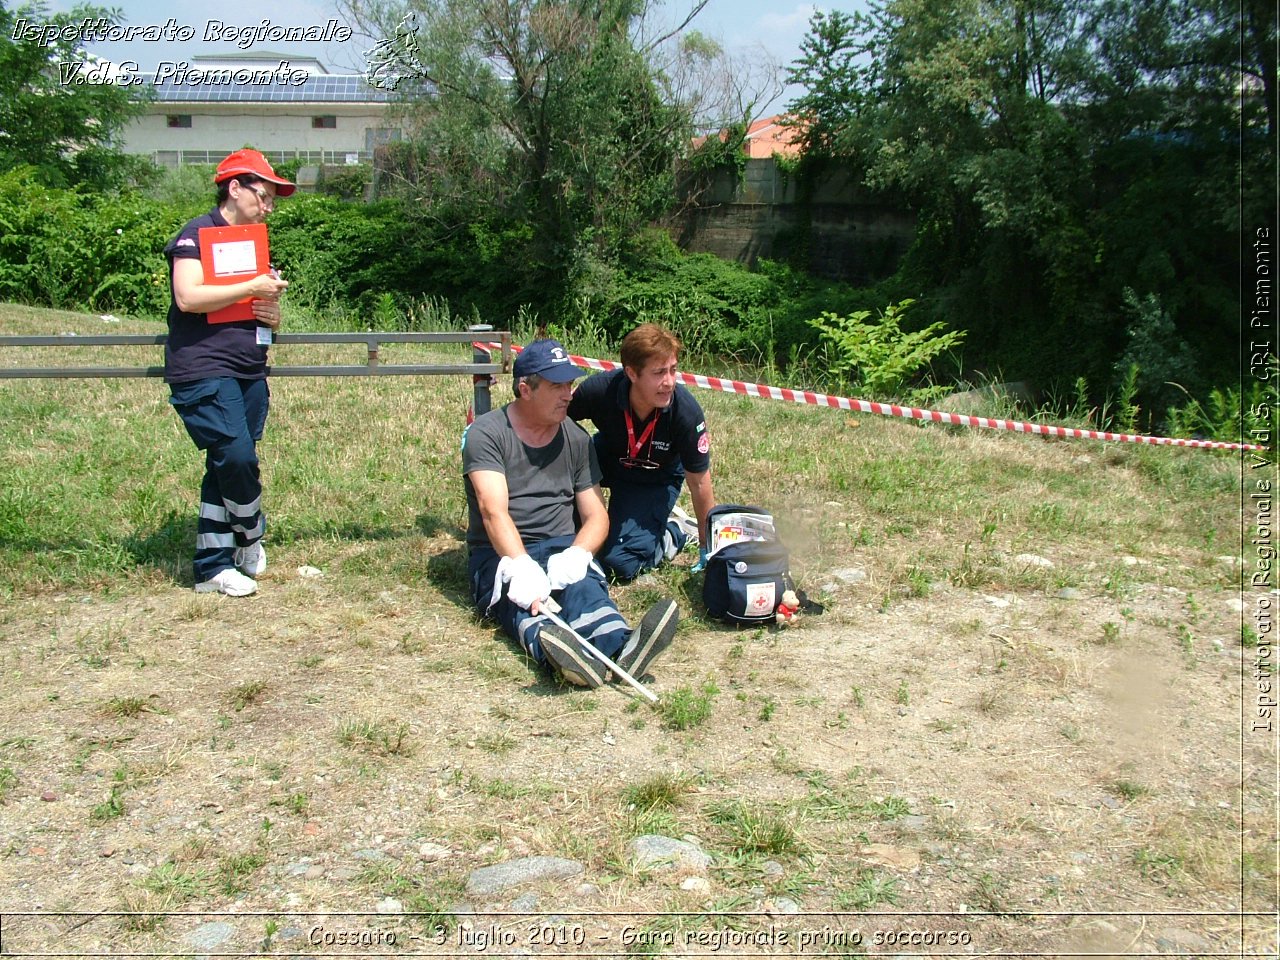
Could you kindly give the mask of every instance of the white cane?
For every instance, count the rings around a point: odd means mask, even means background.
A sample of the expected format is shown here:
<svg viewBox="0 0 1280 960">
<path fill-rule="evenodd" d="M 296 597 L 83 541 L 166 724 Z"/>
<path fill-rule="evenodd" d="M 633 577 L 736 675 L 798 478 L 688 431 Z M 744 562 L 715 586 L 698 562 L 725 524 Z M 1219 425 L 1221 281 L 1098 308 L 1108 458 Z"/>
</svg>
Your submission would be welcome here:
<svg viewBox="0 0 1280 960">
<path fill-rule="evenodd" d="M 604 664 L 619 677 L 654 703 L 658 703 L 658 697 L 640 683 L 611 659 L 607 657 L 557 615 L 561 607 L 554 599 L 548 598 L 538 603 L 538 612 L 546 616 L 548 620 L 567 631 L 593 656 Z"/>
</svg>

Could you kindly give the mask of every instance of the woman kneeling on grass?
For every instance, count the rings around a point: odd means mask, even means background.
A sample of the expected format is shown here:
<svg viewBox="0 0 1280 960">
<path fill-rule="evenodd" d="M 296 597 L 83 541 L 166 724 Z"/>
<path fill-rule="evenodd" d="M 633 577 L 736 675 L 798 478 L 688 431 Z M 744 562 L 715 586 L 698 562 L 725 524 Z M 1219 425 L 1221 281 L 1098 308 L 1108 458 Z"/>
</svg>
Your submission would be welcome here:
<svg viewBox="0 0 1280 960">
<path fill-rule="evenodd" d="M 276 174 L 261 152 L 245 149 L 230 154 L 218 165 L 214 178 L 218 190 L 214 209 L 188 222 L 163 251 L 169 263 L 172 300 L 169 310 L 164 379 L 170 386 L 172 403 L 197 448 L 206 452 L 206 465 L 201 490 L 194 565 L 195 591 L 244 596 L 257 591 L 256 577 L 266 570 L 266 555 L 260 543 L 265 530 L 256 443 L 261 439 L 269 407 L 266 367 L 267 349 L 281 316 L 279 298 L 288 284 L 271 271 L 241 282 L 222 285 L 206 284 L 200 244 L 200 229 L 263 223 L 278 197 L 288 197 L 297 187 Z M 211 324 L 207 315 L 250 297 L 253 319 Z"/>
</svg>

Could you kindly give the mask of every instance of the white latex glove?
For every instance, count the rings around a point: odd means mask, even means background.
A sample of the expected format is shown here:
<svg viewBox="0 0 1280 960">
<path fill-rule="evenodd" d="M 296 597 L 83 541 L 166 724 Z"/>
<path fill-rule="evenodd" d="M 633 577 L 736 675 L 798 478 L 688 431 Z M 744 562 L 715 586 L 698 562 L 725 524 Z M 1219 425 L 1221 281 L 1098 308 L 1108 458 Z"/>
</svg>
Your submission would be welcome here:
<svg viewBox="0 0 1280 960">
<path fill-rule="evenodd" d="M 502 578 L 509 582 L 507 597 L 513 603 L 526 610 L 549 598 L 552 588 L 546 572 L 542 568 L 528 553 L 515 558 L 503 558 L 503 565 L 510 559 L 510 563 L 502 573 Z"/>
<path fill-rule="evenodd" d="M 560 590 L 581 580 L 585 577 L 593 555 L 584 548 L 574 545 L 550 557 L 547 562 L 547 572 L 552 590 Z"/>
</svg>

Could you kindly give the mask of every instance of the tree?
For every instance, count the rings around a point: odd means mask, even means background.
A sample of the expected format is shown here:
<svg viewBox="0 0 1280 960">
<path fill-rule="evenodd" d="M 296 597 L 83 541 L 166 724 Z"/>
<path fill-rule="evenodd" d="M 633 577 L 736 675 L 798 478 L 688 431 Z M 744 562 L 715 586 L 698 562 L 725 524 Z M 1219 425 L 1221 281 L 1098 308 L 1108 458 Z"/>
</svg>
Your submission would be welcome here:
<svg viewBox="0 0 1280 960">
<path fill-rule="evenodd" d="M 685 105 L 696 130 L 708 134 L 716 134 L 738 124 L 745 129 L 757 116 L 760 109 L 777 98 L 782 92 L 781 69 L 769 52 L 759 45 L 736 52 L 727 51 L 720 43 L 696 30 L 688 30 L 667 46 L 658 62 L 661 81 L 667 102 Z"/>
<path fill-rule="evenodd" d="M 875 91 L 876 85 L 870 73 L 875 64 L 866 35 L 872 22 L 866 14 L 816 10 L 809 21 L 809 31 L 801 42 L 801 56 L 788 71 L 787 83 L 805 87 L 806 92 L 788 106 L 792 118 L 787 122 L 796 129 L 796 140 L 805 156 L 813 160 L 830 157 L 837 153 L 835 138 L 863 113 L 867 95 Z"/>
<path fill-rule="evenodd" d="M 377 74 L 405 78 L 421 95 L 412 97 L 420 144 L 431 172 L 432 214 L 457 220 L 500 212 L 511 222 L 529 225 L 530 235 L 525 262 L 531 287 L 567 290 L 596 262 L 607 261 L 636 229 L 664 213 L 673 200 L 675 161 L 689 143 L 692 107 L 675 99 L 656 52 L 685 26 L 707 0 L 698 0 L 678 28 L 642 41 L 645 7 L 635 0 L 414 0 L 410 7 L 346 0 L 345 11 L 368 34 L 385 38 L 374 51 Z"/>
<path fill-rule="evenodd" d="M 1197 0 L 881 0 L 861 16 L 817 15 L 793 75 L 808 91 L 793 106 L 815 119 L 811 147 L 848 164 L 869 188 L 897 190 L 917 211 L 920 227 L 900 279 L 915 292 L 925 289 L 921 310 L 969 330 L 968 346 L 987 367 L 1047 382 L 1084 374 L 1104 390 L 1134 332 L 1124 298 L 1156 296 L 1178 336 L 1197 347 L 1202 372 L 1233 367 L 1235 249 L 1240 191 L 1236 162 L 1241 134 L 1249 140 L 1251 162 L 1275 163 L 1262 133 L 1273 121 L 1274 64 L 1264 54 L 1275 42 L 1275 4 Z"/>
<path fill-rule="evenodd" d="M 51 14 L 42 2 L 9 10 L 0 1 L 0 168 L 8 169 L 25 164 L 32 165 L 47 184 L 60 185 L 88 182 L 101 186 L 110 185 L 136 165 L 112 146 L 115 136 L 143 107 L 136 87 L 92 80 L 83 71 L 92 66 L 75 28 L 87 20 L 103 25 L 118 23 L 119 12 L 82 4 L 67 13 Z M 53 27 L 56 37 L 45 44 L 43 35 L 29 40 L 21 29 L 15 41 L 15 28 L 25 20 L 28 26 Z"/>
</svg>

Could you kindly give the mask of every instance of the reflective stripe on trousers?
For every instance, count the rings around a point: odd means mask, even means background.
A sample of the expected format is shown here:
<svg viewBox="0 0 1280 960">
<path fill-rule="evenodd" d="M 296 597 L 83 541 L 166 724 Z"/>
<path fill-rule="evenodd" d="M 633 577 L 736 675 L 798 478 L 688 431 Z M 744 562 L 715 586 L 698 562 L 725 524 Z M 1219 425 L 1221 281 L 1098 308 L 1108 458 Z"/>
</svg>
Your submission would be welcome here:
<svg viewBox="0 0 1280 960">
<path fill-rule="evenodd" d="M 612 658 L 621 650 L 631 630 L 610 597 L 604 575 L 597 564 L 592 562 L 584 579 L 552 594 L 561 607 L 558 616 L 605 655 Z M 504 595 L 490 607 L 496 569 L 501 559 L 491 547 L 471 547 L 469 558 L 469 571 L 474 601 L 479 611 L 497 620 L 508 635 L 515 639 L 537 663 L 546 662 L 538 634 L 545 617 L 534 615 L 508 601 Z M 570 535 L 526 544 L 526 551 L 544 568 L 549 557 L 571 545 L 574 537 Z"/>
<path fill-rule="evenodd" d="M 234 550 L 261 540 L 266 528 L 261 506 L 261 484 L 256 442 L 261 439 L 269 408 L 269 388 L 265 379 L 214 378 L 171 386 L 171 401 L 197 448 L 205 451 L 206 461 L 201 490 L 193 571 L 196 583 L 210 579 L 221 571 L 234 566 Z"/>
</svg>

